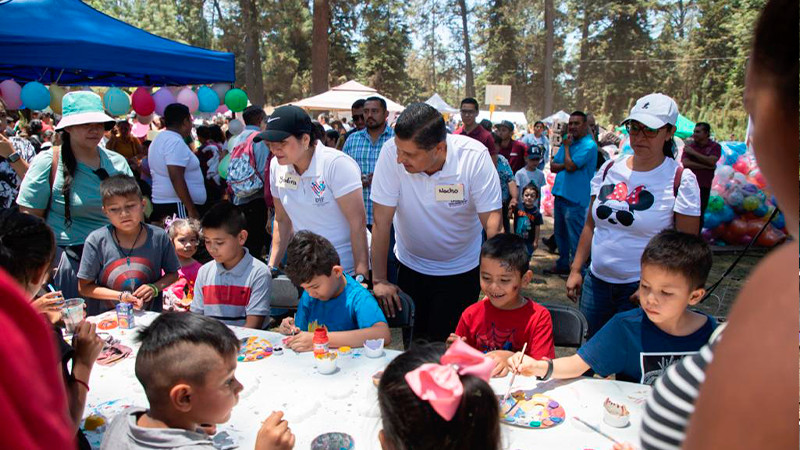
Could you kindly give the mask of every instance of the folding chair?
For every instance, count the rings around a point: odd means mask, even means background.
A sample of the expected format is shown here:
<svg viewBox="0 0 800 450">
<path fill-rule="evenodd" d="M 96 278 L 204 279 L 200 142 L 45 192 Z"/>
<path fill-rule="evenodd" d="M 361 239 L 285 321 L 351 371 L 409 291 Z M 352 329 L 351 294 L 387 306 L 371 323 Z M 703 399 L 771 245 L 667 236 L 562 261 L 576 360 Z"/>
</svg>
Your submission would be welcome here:
<svg viewBox="0 0 800 450">
<path fill-rule="evenodd" d="M 273 308 L 280 308 L 297 310 L 300 296 L 300 292 L 298 289 L 290 280 L 286 275 L 281 274 L 274 278 L 272 280 L 270 288 L 271 292 L 270 305 Z"/>
<path fill-rule="evenodd" d="M 584 344 L 588 328 L 588 324 L 584 315 L 576 308 L 560 304 L 545 303 L 541 305 L 547 308 L 551 315 L 553 325 L 554 345 L 560 347 L 567 347 L 578 348 Z"/>
<path fill-rule="evenodd" d="M 401 301 L 402 309 L 401 311 L 396 311 L 395 317 L 391 318 L 387 318 L 389 328 L 402 328 L 404 349 L 409 349 L 413 338 L 413 329 L 415 321 L 415 304 L 412 298 L 407 294 L 403 292 L 399 292 L 399 297 Z"/>
</svg>

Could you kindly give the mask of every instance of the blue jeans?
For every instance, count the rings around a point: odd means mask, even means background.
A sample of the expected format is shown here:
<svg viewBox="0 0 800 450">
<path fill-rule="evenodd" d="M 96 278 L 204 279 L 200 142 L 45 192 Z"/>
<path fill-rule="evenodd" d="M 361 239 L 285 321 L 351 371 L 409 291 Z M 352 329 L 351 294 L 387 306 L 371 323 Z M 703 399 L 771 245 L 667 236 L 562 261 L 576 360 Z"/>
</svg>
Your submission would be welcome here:
<svg viewBox="0 0 800 450">
<path fill-rule="evenodd" d="M 591 337 L 616 314 L 625 311 L 638 307 L 630 301 L 630 296 L 639 288 L 639 282 L 618 284 L 606 282 L 594 276 L 590 270 L 586 270 L 579 307 L 586 318 L 588 323 L 587 341 Z"/>
<path fill-rule="evenodd" d="M 559 257 L 556 263 L 556 270 L 563 271 L 568 271 L 577 249 L 578 244 L 582 230 L 584 226 L 588 209 L 588 205 L 581 205 L 566 199 L 560 196 L 555 196 L 554 203 L 554 232 L 557 246 L 559 250 Z"/>
</svg>

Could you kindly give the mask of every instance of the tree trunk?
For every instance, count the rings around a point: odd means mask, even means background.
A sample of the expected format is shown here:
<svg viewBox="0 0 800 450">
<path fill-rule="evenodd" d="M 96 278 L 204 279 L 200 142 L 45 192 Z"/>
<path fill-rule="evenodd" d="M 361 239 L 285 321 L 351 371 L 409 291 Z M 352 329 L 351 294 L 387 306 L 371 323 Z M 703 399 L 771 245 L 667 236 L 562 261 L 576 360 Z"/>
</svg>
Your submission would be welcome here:
<svg viewBox="0 0 800 450">
<path fill-rule="evenodd" d="M 330 20 L 331 13 L 329 0 L 314 0 L 313 15 L 312 48 L 312 94 L 319 94 L 329 90 L 329 46 L 328 33 L 330 25 Z"/>
<path fill-rule="evenodd" d="M 581 30 L 581 36 L 580 59 L 576 82 L 577 86 L 576 101 L 576 108 L 585 108 L 584 104 L 586 76 L 588 62 L 584 62 L 588 59 L 589 51 L 589 44 L 588 39 L 590 19 L 590 9 L 589 0 L 585 0 Z"/>
<path fill-rule="evenodd" d="M 473 68 L 472 64 L 470 48 L 470 43 L 468 31 L 468 25 L 466 1 L 464 0 L 458 0 L 460 8 L 462 23 L 463 27 L 462 29 L 463 43 L 465 55 L 466 76 L 465 85 L 465 97 L 475 97 L 475 92 Z"/>
<path fill-rule="evenodd" d="M 553 0 L 545 0 L 545 20 L 546 36 L 544 66 L 544 116 L 550 116 L 553 112 L 554 95 L 553 90 L 553 74 L 554 52 L 554 21 L 555 9 Z"/>
<path fill-rule="evenodd" d="M 434 0 L 431 12 L 432 19 L 431 22 L 430 46 L 431 54 L 432 84 L 432 92 L 436 93 L 437 88 L 436 77 L 436 57 L 435 52 L 437 35 L 436 37 L 435 28 L 437 23 L 436 18 L 436 3 Z"/>
<path fill-rule="evenodd" d="M 263 107 L 265 102 L 263 79 L 261 64 L 259 30 L 256 11 L 255 0 L 240 0 L 240 5 L 242 13 L 245 31 L 245 82 L 250 102 L 254 105 Z"/>
</svg>

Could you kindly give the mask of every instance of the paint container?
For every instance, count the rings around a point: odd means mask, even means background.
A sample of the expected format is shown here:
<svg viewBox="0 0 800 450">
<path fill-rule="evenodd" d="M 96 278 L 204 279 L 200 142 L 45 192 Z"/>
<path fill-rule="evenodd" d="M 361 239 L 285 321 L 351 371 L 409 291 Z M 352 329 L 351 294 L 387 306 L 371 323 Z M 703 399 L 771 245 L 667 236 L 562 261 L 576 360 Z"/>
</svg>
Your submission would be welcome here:
<svg viewBox="0 0 800 450">
<path fill-rule="evenodd" d="M 73 298 L 65 301 L 62 311 L 62 315 L 66 330 L 69 333 L 73 333 L 77 327 L 78 324 L 84 320 L 84 307 L 85 301 L 81 298 Z"/>
<path fill-rule="evenodd" d="M 334 374 L 337 370 L 337 355 L 335 352 L 331 352 L 324 355 L 318 356 L 315 358 L 317 362 L 317 367 L 320 373 L 325 375 Z"/>
<path fill-rule="evenodd" d="M 283 348 L 281 347 L 273 347 L 273 355 L 283 355 Z"/>
<path fill-rule="evenodd" d="M 313 351 L 314 355 L 323 355 L 329 352 L 329 339 L 325 328 L 320 327 L 315 329 L 313 340 Z"/>
<path fill-rule="evenodd" d="M 131 329 L 135 327 L 135 322 L 133 312 L 133 305 L 129 303 L 121 302 L 116 305 L 116 311 L 119 328 L 124 329 Z"/>
<path fill-rule="evenodd" d="M 364 344 L 364 353 L 367 357 L 372 358 L 378 358 L 384 356 L 384 339 L 380 338 L 382 339 L 366 340 Z"/>
</svg>

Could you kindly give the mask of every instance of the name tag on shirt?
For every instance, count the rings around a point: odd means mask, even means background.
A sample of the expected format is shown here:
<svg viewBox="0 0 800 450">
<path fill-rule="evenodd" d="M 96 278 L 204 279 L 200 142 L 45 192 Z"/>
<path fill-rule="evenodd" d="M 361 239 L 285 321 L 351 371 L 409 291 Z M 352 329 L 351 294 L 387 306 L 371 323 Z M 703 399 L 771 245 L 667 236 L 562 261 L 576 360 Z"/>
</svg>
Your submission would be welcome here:
<svg viewBox="0 0 800 450">
<path fill-rule="evenodd" d="M 298 175 L 288 173 L 283 176 L 280 176 L 277 181 L 277 186 L 281 188 L 285 188 L 291 190 L 297 190 L 299 185 L 300 179 Z"/>
<path fill-rule="evenodd" d="M 465 198 L 464 185 L 460 183 L 459 184 L 445 185 L 437 185 L 436 187 L 435 198 L 437 202 L 463 201 Z"/>
</svg>

